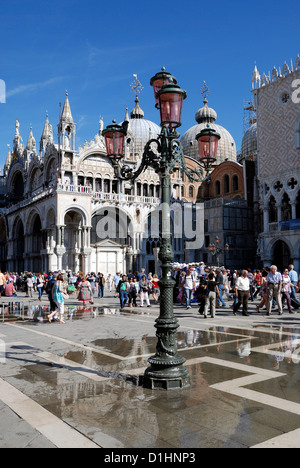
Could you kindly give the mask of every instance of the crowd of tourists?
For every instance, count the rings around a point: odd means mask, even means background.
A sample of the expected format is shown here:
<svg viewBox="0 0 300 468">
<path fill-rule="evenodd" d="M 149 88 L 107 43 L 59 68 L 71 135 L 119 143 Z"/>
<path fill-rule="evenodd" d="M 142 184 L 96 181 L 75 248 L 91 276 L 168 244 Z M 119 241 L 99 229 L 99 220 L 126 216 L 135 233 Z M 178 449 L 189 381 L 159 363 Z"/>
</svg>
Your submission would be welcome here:
<svg viewBox="0 0 300 468">
<path fill-rule="evenodd" d="M 159 299 L 159 279 L 157 275 L 145 274 L 145 269 L 134 274 L 130 271 L 126 276 L 118 272 L 114 276 L 110 274 L 106 276 L 101 273 L 96 274 L 92 273 L 85 275 L 81 270 L 77 273 L 67 272 L 55 272 L 35 274 L 31 272 L 26 272 L 19 274 L 5 272 L 7 273 L 3 274 L 0 270 L 0 296 L 11 297 L 18 297 L 19 292 L 24 292 L 26 297 L 33 298 L 35 293 L 38 293 L 38 298 L 41 302 L 45 293 L 50 302 L 50 313 L 48 317 L 50 323 L 55 317 L 59 317 L 60 323 L 64 323 L 64 310 L 65 300 L 73 296 L 80 302 L 93 304 L 95 295 L 99 298 L 103 298 L 105 294 L 105 290 L 115 293 L 115 297 L 119 297 L 121 310 L 126 306 L 131 307 L 137 307 L 137 300 L 139 299 L 141 308 L 145 305 L 151 308 L 150 297 L 151 294 L 156 305 Z"/>
<path fill-rule="evenodd" d="M 224 268 L 208 268 L 202 263 L 198 266 L 188 265 L 173 268 L 173 277 L 176 282 L 175 299 L 186 305 L 187 310 L 192 307 L 192 302 L 200 303 L 199 311 L 206 319 L 209 312 L 214 319 L 217 307 L 227 307 L 231 300 L 233 312 L 235 316 L 242 305 L 242 316 L 249 316 L 249 300 L 253 301 L 260 299 L 255 309 L 259 312 L 264 309 L 269 317 L 277 304 L 279 315 L 283 315 L 283 307 L 286 301 L 289 313 L 295 314 L 300 307 L 300 303 L 296 296 L 300 288 L 300 280 L 292 264 L 281 273 L 275 265 L 259 270 L 244 269 L 231 271 Z"/>
<path fill-rule="evenodd" d="M 278 307 L 278 312 L 281 316 L 286 301 L 289 313 L 294 314 L 300 307 L 296 294 L 300 288 L 300 281 L 293 265 L 289 265 L 281 274 L 275 265 L 261 270 L 254 270 L 248 269 L 231 271 L 224 268 L 210 268 L 201 263 L 186 265 L 173 264 L 172 275 L 175 282 L 174 295 L 174 302 L 182 305 L 188 310 L 200 304 L 199 313 L 207 318 L 209 313 L 214 319 L 218 307 L 232 307 L 233 315 L 237 314 L 242 305 L 242 315 L 249 316 L 249 301 L 259 300 L 256 306 L 257 313 L 265 309 L 267 315 L 271 315 L 274 308 Z M 81 270 L 77 273 L 67 272 L 55 272 L 34 274 L 30 272 L 24 272 L 19 275 L 15 273 L 0 273 L 0 296 L 17 297 L 20 290 L 31 299 L 35 293 L 41 302 L 44 293 L 50 302 L 50 313 L 48 317 L 50 323 L 55 317 L 59 317 L 60 323 L 64 323 L 64 304 L 66 299 L 73 295 L 79 302 L 93 304 L 95 295 L 102 299 L 108 291 L 113 292 L 116 298 L 120 299 L 120 308 L 131 307 L 151 307 L 151 299 L 154 304 L 158 304 L 160 299 L 160 287 L 158 275 L 147 272 L 143 269 L 139 272 L 124 274 L 118 272 L 114 275 L 109 275 L 91 273 L 86 276 Z"/>
</svg>

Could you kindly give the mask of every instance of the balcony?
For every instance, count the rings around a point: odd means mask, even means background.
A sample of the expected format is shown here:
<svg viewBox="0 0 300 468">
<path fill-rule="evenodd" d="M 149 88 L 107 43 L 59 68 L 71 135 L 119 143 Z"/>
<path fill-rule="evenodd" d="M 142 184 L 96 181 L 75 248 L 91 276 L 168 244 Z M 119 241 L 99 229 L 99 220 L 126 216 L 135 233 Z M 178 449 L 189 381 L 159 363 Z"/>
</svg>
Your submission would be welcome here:
<svg viewBox="0 0 300 468">
<path fill-rule="evenodd" d="M 71 184 L 57 184 L 57 193 L 73 193 L 92 196 L 92 202 L 107 202 L 125 204 L 145 204 L 149 205 L 156 206 L 160 205 L 160 198 L 143 196 L 127 195 L 120 193 L 113 193 L 99 192 L 93 191 L 92 186 L 78 186 Z"/>
<path fill-rule="evenodd" d="M 124 204 L 146 204 L 156 206 L 160 205 L 160 198 L 154 197 L 139 196 L 120 194 L 109 193 L 99 192 L 93 192 L 93 202 L 108 202 Z"/>
<path fill-rule="evenodd" d="M 284 221 L 269 223 L 269 231 L 270 233 L 279 232 L 289 231 L 300 230 L 300 219 L 294 219 L 292 220 Z"/>
<path fill-rule="evenodd" d="M 274 223 L 269 223 L 269 232 L 278 232 L 279 230 L 279 223 L 277 222 L 272 222 Z"/>
<path fill-rule="evenodd" d="M 18 202 L 7 208 L 6 212 L 7 214 L 11 214 L 17 211 L 37 202 L 45 198 L 47 198 L 51 196 L 55 193 L 55 188 L 53 185 L 52 187 L 44 188 L 40 188 L 31 193 L 31 195 L 27 198 Z"/>
<path fill-rule="evenodd" d="M 67 193 L 78 193 L 83 194 L 92 195 L 93 191 L 93 190 L 92 186 L 85 186 L 69 184 L 62 184 L 58 183 L 57 186 L 57 192 L 60 193 L 60 192 Z"/>
<path fill-rule="evenodd" d="M 281 221 L 279 224 L 280 231 L 289 231 L 300 230 L 300 219 L 291 219 L 293 220 L 285 221 Z"/>
<path fill-rule="evenodd" d="M 46 188 L 42 187 L 29 194 L 29 197 L 7 208 L 7 214 L 11 214 L 16 211 L 20 210 L 45 198 L 47 198 L 56 194 L 79 194 L 83 196 L 91 196 L 93 202 L 106 202 L 124 204 L 139 204 L 155 206 L 160 206 L 160 198 L 154 197 L 139 196 L 99 192 L 94 192 L 92 186 L 86 186 L 67 184 L 53 183 L 52 186 Z"/>
</svg>

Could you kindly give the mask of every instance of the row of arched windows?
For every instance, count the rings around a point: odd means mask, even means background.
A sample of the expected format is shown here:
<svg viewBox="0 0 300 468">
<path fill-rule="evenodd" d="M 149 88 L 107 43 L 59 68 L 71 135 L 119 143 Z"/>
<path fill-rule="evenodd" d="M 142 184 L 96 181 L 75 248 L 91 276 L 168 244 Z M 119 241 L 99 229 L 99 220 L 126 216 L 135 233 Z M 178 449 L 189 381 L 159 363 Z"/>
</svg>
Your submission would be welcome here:
<svg viewBox="0 0 300 468">
<path fill-rule="evenodd" d="M 275 197 L 273 196 L 270 197 L 269 206 L 269 222 L 272 223 L 278 222 L 280 213 L 279 210 L 281 210 L 281 221 L 288 221 L 294 218 L 293 214 L 293 210 L 290 199 L 287 193 L 284 193 L 281 202 L 280 206 L 277 205 Z M 300 190 L 298 196 L 296 200 L 296 209 L 295 211 L 296 219 L 300 219 Z"/>
<path fill-rule="evenodd" d="M 226 195 L 232 192 L 237 192 L 239 189 L 239 179 L 238 175 L 234 175 L 231 179 L 229 175 L 224 175 L 222 181 L 218 180 L 215 183 L 215 195 L 218 196 L 222 194 Z"/>
</svg>

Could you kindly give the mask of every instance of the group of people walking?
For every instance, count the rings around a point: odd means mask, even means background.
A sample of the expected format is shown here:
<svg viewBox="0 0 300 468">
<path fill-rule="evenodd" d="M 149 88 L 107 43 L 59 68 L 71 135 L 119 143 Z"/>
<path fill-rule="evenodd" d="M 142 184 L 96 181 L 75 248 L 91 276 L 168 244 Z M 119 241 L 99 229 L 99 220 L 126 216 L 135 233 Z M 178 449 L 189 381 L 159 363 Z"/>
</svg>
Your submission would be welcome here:
<svg viewBox="0 0 300 468">
<path fill-rule="evenodd" d="M 253 290 L 256 289 L 256 294 L 261 295 L 261 302 L 256 308 L 259 313 L 265 305 L 267 317 L 271 315 L 273 307 L 278 306 L 278 311 L 279 315 L 283 315 L 283 307 L 286 300 L 290 315 L 296 313 L 292 306 L 292 299 L 296 308 L 300 305 L 297 300 L 296 293 L 299 289 L 298 284 L 298 276 L 292 265 L 281 274 L 276 266 L 272 264 L 271 268 L 264 269 L 254 281 L 254 274 L 245 269 L 236 278 L 233 290 L 234 294 L 233 313 L 235 316 L 242 305 L 242 312 L 243 316 L 249 316 L 249 299 L 254 300 Z M 220 296 L 220 292 L 215 279 L 213 278 L 213 274 L 210 274 L 208 279 L 206 288 L 209 292 L 207 300 L 205 297 L 204 317 L 207 317 L 209 303 L 213 318 L 215 315 L 215 310 L 214 306 L 216 299 L 215 295 Z"/>
<path fill-rule="evenodd" d="M 137 307 L 137 299 L 140 298 L 140 307 L 143 308 L 145 303 L 147 307 L 151 307 L 150 298 L 150 294 L 152 294 L 155 304 L 158 304 L 160 289 L 158 275 L 150 273 L 146 276 L 144 268 L 141 271 L 134 274 L 130 271 L 128 275 L 122 275 L 117 273 L 114 280 L 116 295 L 119 294 L 121 310 L 128 304 L 129 307 Z"/>
<path fill-rule="evenodd" d="M 273 309 L 277 303 L 279 315 L 283 314 L 284 303 L 286 302 L 290 314 L 295 314 L 295 309 L 300 308 L 296 295 L 300 288 L 300 280 L 292 264 L 281 274 L 276 266 L 272 264 L 271 268 L 266 268 L 261 271 L 242 270 L 230 272 L 224 268 L 220 268 L 212 270 L 204 267 L 196 268 L 188 267 L 182 270 L 173 271 L 173 277 L 176 283 L 174 294 L 175 301 L 185 302 L 187 309 L 191 309 L 193 302 L 201 302 L 199 311 L 206 319 L 209 313 L 214 319 L 217 307 L 227 307 L 224 297 L 233 299 L 233 314 L 236 316 L 241 306 L 243 316 L 249 316 L 249 300 L 253 301 L 258 295 L 262 298 L 256 308 L 259 313 L 264 306 L 267 315 L 271 315 Z M 133 274 L 130 270 L 126 276 L 118 272 L 105 278 L 102 273 L 85 275 L 82 271 L 75 274 L 69 273 L 67 278 L 62 272 L 35 275 L 25 272 L 19 276 L 0 272 L 0 295 L 16 296 L 19 289 L 23 290 L 29 298 L 36 289 L 40 301 L 44 292 L 48 295 L 50 303 L 50 312 L 48 319 L 50 323 L 56 315 L 61 323 L 64 323 L 65 301 L 69 296 L 75 293 L 79 302 L 93 304 L 95 293 L 100 298 L 104 297 L 105 285 L 111 293 L 114 287 L 115 297 L 119 297 L 121 310 L 126 306 L 131 307 L 137 307 L 138 298 L 140 307 L 151 307 L 150 297 L 151 293 L 155 304 L 159 302 L 160 290 L 158 275 L 146 274 L 144 269 Z"/>
<path fill-rule="evenodd" d="M 204 268 L 200 271 L 200 268 L 187 268 L 173 272 L 173 276 L 176 282 L 177 286 L 175 294 L 176 298 L 182 305 L 185 300 L 187 309 L 191 309 L 191 301 L 200 302 L 200 307 L 199 312 L 207 318 L 209 312 L 214 319 L 217 307 L 227 307 L 224 297 L 224 292 L 228 299 L 233 298 L 233 312 L 236 316 L 241 306 L 243 316 L 249 316 L 249 300 L 254 301 L 257 296 L 261 296 L 261 301 L 256 308 L 259 313 L 264 305 L 266 309 L 266 315 L 271 315 L 273 309 L 277 303 L 279 315 L 282 315 L 284 303 L 287 302 L 288 309 L 291 314 L 296 313 L 295 309 L 300 308 L 300 304 L 297 299 L 296 294 L 300 288 L 300 281 L 293 265 L 291 265 L 281 274 L 276 266 L 272 264 L 271 268 L 266 268 L 261 271 L 257 270 L 253 271 L 249 269 L 238 271 L 236 270 L 231 272 L 223 268 L 219 268 L 211 270 Z"/>
</svg>

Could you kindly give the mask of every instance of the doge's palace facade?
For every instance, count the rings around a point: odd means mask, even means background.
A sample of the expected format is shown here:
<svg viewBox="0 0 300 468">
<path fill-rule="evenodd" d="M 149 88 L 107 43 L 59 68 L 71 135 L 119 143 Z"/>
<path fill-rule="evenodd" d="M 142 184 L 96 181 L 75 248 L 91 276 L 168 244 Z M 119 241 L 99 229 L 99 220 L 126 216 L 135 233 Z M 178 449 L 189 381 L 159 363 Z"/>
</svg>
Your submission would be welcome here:
<svg viewBox="0 0 300 468">
<path fill-rule="evenodd" d="M 256 66 L 252 77 L 253 89 L 257 111 L 257 170 L 259 185 L 259 192 L 260 208 L 263 215 L 262 232 L 258 241 L 258 251 L 264 264 L 276 263 L 281 269 L 285 267 L 291 262 L 295 264 L 296 270 L 300 270 L 300 98 L 300 56 L 289 65 L 285 63 L 282 68 L 275 68 L 268 75 L 264 74 L 261 78 Z"/>
</svg>

